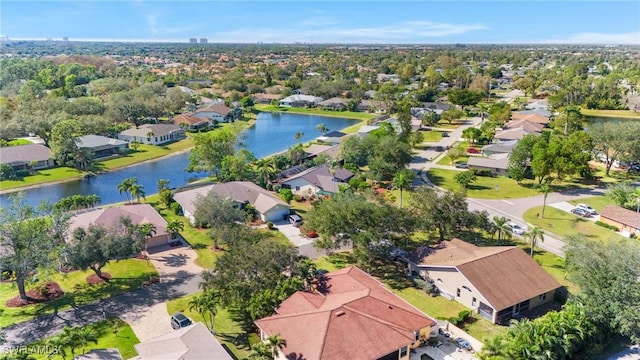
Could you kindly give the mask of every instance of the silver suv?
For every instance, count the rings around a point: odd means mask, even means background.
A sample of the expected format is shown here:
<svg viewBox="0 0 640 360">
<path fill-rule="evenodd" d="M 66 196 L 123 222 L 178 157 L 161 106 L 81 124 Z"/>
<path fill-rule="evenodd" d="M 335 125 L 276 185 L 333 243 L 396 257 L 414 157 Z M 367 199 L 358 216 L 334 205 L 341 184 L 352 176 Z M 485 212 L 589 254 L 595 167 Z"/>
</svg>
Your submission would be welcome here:
<svg viewBox="0 0 640 360">
<path fill-rule="evenodd" d="M 186 327 L 192 324 L 192 321 L 187 317 L 183 314 L 179 312 L 176 313 L 171 316 L 171 325 L 173 329 L 177 330 L 181 328 Z"/>
<path fill-rule="evenodd" d="M 579 209 L 584 211 L 591 215 L 597 215 L 597 211 L 594 209 L 589 205 L 581 203 L 576 205 L 576 209 Z"/>
</svg>

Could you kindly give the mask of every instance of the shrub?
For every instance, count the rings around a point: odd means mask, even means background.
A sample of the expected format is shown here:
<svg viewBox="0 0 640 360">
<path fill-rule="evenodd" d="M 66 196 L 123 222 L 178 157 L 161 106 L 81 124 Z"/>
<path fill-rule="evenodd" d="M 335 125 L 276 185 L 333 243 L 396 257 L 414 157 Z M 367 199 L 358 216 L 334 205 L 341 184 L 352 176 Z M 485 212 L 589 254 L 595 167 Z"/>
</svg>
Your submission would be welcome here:
<svg viewBox="0 0 640 360">
<path fill-rule="evenodd" d="M 174 212 L 174 214 L 182 216 L 183 214 L 183 210 L 181 206 L 177 203 L 176 204 L 175 202 L 170 204 L 170 210 Z"/>
<path fill-rule="evenodd" d="M 473 171 L 475 175 L 485 177 L 493 177 L 491 170 L 485 169 L 474 169 L 471 171 Z"/>
<path fill-rule="evenodd" d="M 596 225 L 609 229 L 614 231 L 618 231 L 618 228 L 616 226 L 605 223 L 601 221 L 595 221 Z"/>
<path fill-rule="evenodd" d="M 273 222 L 267 222 L 267 224 L 266 224 L 268 229 L 273 230 L 275 229 L 275 226 Z"/>
<path fill-rule="evenodd" d="M 285 203 L 290 203 L 293 198 L 293 195 L 290 189 L 280 189 L 279 193 L 283 201 L 287 202 Z"/>
<path fill-rule="evenodd" d="M 15 173 L 15 177 L 20 178 L 22 178 L 26 176 L 29 176 L 30 174 L 29 170 L 17 170 Z"/>
</svg>

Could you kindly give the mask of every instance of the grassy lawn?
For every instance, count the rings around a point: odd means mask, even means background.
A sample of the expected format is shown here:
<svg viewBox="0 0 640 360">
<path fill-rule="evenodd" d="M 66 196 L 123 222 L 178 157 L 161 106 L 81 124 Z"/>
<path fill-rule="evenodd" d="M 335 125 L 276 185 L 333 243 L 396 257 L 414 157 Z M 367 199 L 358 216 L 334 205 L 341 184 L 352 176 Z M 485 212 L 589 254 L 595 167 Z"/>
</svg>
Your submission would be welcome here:
<svg viewBox="0 0 640 360">
<path fill-rule="evenodd" d="M 49 302 L 16 308 L 9 308 L 5 306 L 6 301 L 18 295 L 17 286 L 13 283 L 0 283 L 0 327 L 4 327 L 24 321 L 67 309 L 74 306 L 90 303 L 96 300 L 118 295 L 141 287 L 143 282 L 149 280 L 150 277 L 159 275 L 152 264 L 145 261 L 134 259 L 128 259 L 117 262 L 113 261 L 104 267 L 103 271 L 111 274 L 113 278 L 107 283 L 96 285 L 90 285 L 86 283 L 86 278 L 94 271 L 74 271 L 66 274 L 55 273 L 48 277 L 41 275 L 40 281 L 54 281 L 58 283 L 66 294 L 62 297 Z M 32 289 L 37 284 L 27 283 L 27 290 Z"/>
<path fill-rule="evenodd" d="M 285 112 L 318 115 L 335 117 L 355 119 L 360 120 L 367 120 L 375 118 L 377 114 L 366 113 L 362 112 L 338 111 L 323 110 L 318 108 L 308 108 L 286 107 L 282 107 L 270 105 L 256 104 L 255 108 L 260 111 L 271 112 Z"/>
<path fill-rule="evenodd" d="M 85 173 L 75 169 L 66 167 L 59 167 L 57 168 L 39 170 L 36 174 L 25 177 L 19 180 L 4 180 L 0 181 L 0 190 L 4 190 L 40 184 L 64 180 L 80 179 Z"/>
<path fill-rule="evenodd" d="M 117 348 L 124 359 L 128 359 L 137 356 L 134 346 L 140 342 L 131 328 L 126 322 L 118 318 L 112 318 L 91 324 L 87 326 L 97 337 L 97 343 L 91 342 L 84 347 L 85 352 L 95 349 Z M 27 347 L 46 346 L 47 341 L 52 338 L 48 338 L 29 345 Z M 35 353 L 31 355 L 36 359 L 41 360 L 53 358 L 43 354 L 39 354 Z M 75 356 L 82 353 L 82 347 L 74 349 Z M 71 351 L 68 347 L 63 350 L 70 357 Z"/>
<path fill-rule="evenodd" d="M 569 201 L 572 205 L 576 205 L 580 203 L 588 204 L 593 207 L 598 212 L 608 205 L 615 205 L 615 202 L 610 198 L 606 196 L 596 196 L 592 197 Z"/>
<path fill-rule="evenodd" d="M 214 323 L 215 335 L 221 344 L 226 345 L 238 359 L 243 359 L 247 358 L 251 351 L 250 345 L 259 341 L 257 334 L 246 334 L 243 330 L 238 322 L 234 321 L 230 313 L 225 309 L 219 308 L 215 317 Z M 197 322 L 203 320 L 199 313 L 189 310 L 188 302 L 198 294 L 191 294 L 184 297 L 172 300 L 167 303 L 167 310 L 168 314 L 172 314 L 178 311 L 182 312 L 187 316 Z"/>
<path fill-rule="evenodd" d="M 519 198 L 532 196 L 540 194 L 537 190 L 531 187 L 532 182 L 523 181 L 524 186 L 518 184 L 513 180 L 503 176 L 493 177 L 486 177 L 478 176 L 476 181 L 471 184 L 467 190 L 467 195 L 472 198 L 493 199 L 500 199 Z M 430 180 L 436 185 L 451 191 L 457 191 L 461 190 L 461 186 L 455 182 L 454 177 L 457 171 L 431 168 L 427 174 Z"/>
<path fill-rule="evenodd" d="M 545 210 L 545 218 L 537 218 L 535 215 L 542 212 L 542 206 L 536 206 L 527 210 L 523 216 L 524 220 L 530 224 L 540 227 L 557 235 L 564 237 L 575 234 L 582 234 L 589 238 L 604 241 L 612 239 L 623 239 L 623 237 L 603 227 L 597 225 L 592 221 L 579 217 L 571 213 L 547 206 Z"/>
<path fill-rule="evenodd" d="M 424 136 L 424 141 L 427 142 L 438 142 L 443 139 L 442 135 L 443 131 L 435 130 L 431 131 L 421 131 Z"/>
<path fill-rule="evenodd" d="M 7 142 L 7 146 L 16 146 L 33 144 L 32 142 L 26 139 L 15 139 Z"/>
<path fill-rule="evenodd" d="M 583 116 L 606 117 L 610 117 L 629 118 L 640 119 L 640 113 L 628 110 L 604 110 L 586 109 L 582 108 L 580 110 Z"/>
<path fill-rule="evenodd" d="M 449 156 L 450 155 L 445 155 L 444 157 L 437 162 L 437 164 L 442 165 L 453 165 L 456 163 L 467 162 L 468 162 L 469 158 L 469 156 L 464 156 L 457 159 L 454 164 Z"/>
<path fill-rule="evenodd" d="M 193 139 L 190 137 L 186 138 L 186 139 L 163 146 L 154 146 L 141 144 L 136 151 L 125 155 L 121 155 L 99 162 L 100 170 L 107 171 L 112 170 L 145 161 L 154 159 L 174 153 L 178 151 L 182 151 L 193 147 Z"/>
</svg>

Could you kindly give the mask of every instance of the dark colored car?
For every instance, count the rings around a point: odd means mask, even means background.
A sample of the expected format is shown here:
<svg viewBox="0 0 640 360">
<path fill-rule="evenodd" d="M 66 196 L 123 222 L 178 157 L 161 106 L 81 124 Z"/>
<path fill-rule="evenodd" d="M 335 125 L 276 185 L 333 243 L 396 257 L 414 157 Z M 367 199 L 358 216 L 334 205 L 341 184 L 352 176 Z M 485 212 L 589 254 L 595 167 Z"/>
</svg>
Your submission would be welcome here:
<svg viewBox="0 0 640 360">
<path fill-rule="evenodd" d="M 444 147 L 442 146 L 435 146 L 434 149 L 436 151 L 444 151 Z"/>
<path fill-rule="evenodd" d="M 580 208 L 575 208 L 570 210 L 571 212 L 572 213 L 578 216 L 585 217 L 590 217 L 590 213 L 585 210 L 584 210 Z"/>
<path fill-rule="evenodd" d="M 192 324 L 192 321 L 187 317 L 183 314 L 179 312 L 176 313 L 171 316 L 171 325 L 173 329 L 177 330 L 181 328 L 186 327 Z"/>
<path fill-rule="evenodd" d="M 447 132 L 442 132 L 441 135 L 443 137 L 449 137 L 449 133 Z"/>
</svg>

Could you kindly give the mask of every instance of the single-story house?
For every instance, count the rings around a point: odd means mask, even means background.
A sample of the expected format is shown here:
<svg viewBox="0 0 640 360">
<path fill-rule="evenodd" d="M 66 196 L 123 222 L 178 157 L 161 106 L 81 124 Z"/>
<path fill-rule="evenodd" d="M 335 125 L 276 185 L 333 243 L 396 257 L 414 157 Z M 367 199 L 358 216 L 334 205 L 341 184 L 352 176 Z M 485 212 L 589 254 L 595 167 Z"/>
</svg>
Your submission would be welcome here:
<svg viewBox="0 0 640 360">
<path fill-rule="evenodd" d="M 274 101 L 281 100 L 279 99 L 283 96 L 279 94 L 258 93 L 253 95 L 253 99 L 254 103 L 261 104 L 270 104 Z"/>
<path fill-rule="evenodd" d="M 482 154 L 487 157 L 498 154 L 502 154 L 506 153 L 507 154 L 511 153 L 518 143 L 518 140 L 512 141 L 506 141 L 499 143 L 492 144 L 486 145 L 482 147 Z"/>
<path fill-rule="evenodd" d="M 331 131 L 317 138 L 317 139 L 328 143 L 337 144 L 341 142 L 343 138 L 346 134 L 342 132 L 338 131 Z"/>
<path fill-rule="evenodd" d="M 528 101 L 528 103 L 525 107 L 526 109 L 531 110 L 540 110 L 540 112 L 535 112 L 543 116 L 549 117 L 551 116 L 551 112 L 547 109 L 549 109 L 549 105 L 547 100 L 546 99 L 542 100 L 535 100 L 533 99 Z"/>
<path fill-rule="evenodd" d="M 346 110 L 347 106 L 346 102 L 342 99 L 337 97 L 335 97 L 316 103 L 320 107 L 338 111 L 339 110 Z"/>
<path fill-rule="evenodd" d="M 377 93 L 377 91 L 375 90 L 368 90 L 363 93 L 363 97 L 366 99 L 373 99 Z"/>
<path fill-rule="evenodd" d="M 225 349 L 205 326 L 200 322 L 175 330 L 163 335 L 139 343 L 133 346 L 138 354 L 133 360 L 198 360 L 205 359 L 228 360 L 235 359 Z"/>
<path fill-rule="evenodd" d="M 170 121 L 172 124 L 180 126 L 186 126 L 190 130 L 198 130 L 209 127 L 210 123 L 209 119 L 201 117 L 197 117 L 192 114 L 181 114 L 172 118 Z"/>
<path fill-rule="evenodd" d="M 81 227 L 85 228 L 91 225 L 101 225 L 108 228 L 116 226 L 121 218 L 126 217 L 130 218 L 133 224 L 141 224 L 150 223 L 154 225 L 156 231 L 154 235 L 146 239 L 146 247 L 149 248 L 165 245 L 178 239 L 167 231 L 167 222 L 150 204 L 129 204 L 120 206 L 105 208 L 98 208 L 81 211 L 72 216 L 70 220 L 70 225 L 66 235 L 68 242 L 71 238 L 74 230 Z"/>
<path fill-rule="evenodd" d="M 286 341 L 286 345 L 275 358 L 280 359 L 294 359 L 335 360 L 339 359 L 362 360 L 380 359 L 389 360 L 408 360 L 412 349 L 420 345 L 420 340 L 437 335 L 438 329 L 436 321 L 390 291 L 378 281 L 355 266 L 352 266 L 326 274 L 316 283 L 311 284 L 309 291 L 298 291 L 281 303 L 274 315 L 254 321 L 264 342 L 270 336 L 278 334 Z"/>
<path fill-rule="evenodd" d="M 129 151 L 129 143 L 125 141 L 121 140 L 98 135 L 86 135 L 78 138 L 77 139 L 76 143 L 79 148 L 89 149 L 93 154 L 95 158 L 99 158 L 118 154 Z"/>
<path fill-rule="evenodd" d="M 307 196 L 306 195 L 337 193 L 339 190 L 339 185 L 347 182 L 355 175 L 350 171 L 342 168 L 338 168 L 331 170 L 327 164 L 308 169 L 291 176 L 285 179 L 281 180 L 281 184 L 285 187 L 291 189 L 294 194 Z"/>
<path fill-rule="evenodd" d="M 441 102 L 423 102 L 423 106 L 425 109 L 436 110 L 440 110 L 440 112 L 449 110 L 451 108 L 451 104 L 449 104 Z"/>
<path fill-rule="evenodd" d="M 500 142 L 506 141 L 521 140 L 525 136 L 530 134 L 535 135 L 540 135 L 540 132 L 531 130 L 529 130 L 523 126 L 515 128 L 509 128 L 505 130 L 499 131 L 495 134 L 494 139 Z"/>
<path fill-rule="evenodd" d="M 534 122 L 524 119 L 520 120 L 512 120 L 504 124 L 503 129 L 507 130 L 508 129 L 522 128 L 530 132 L 536 132 L 540 133 L 545 128 L 544 124 Z"/>
<path fill-rule="evenodd" d="M 299 94 L 295 94 L 287 97 L 279 101 L 279 106 L 284 107 L 315 107 L 319 102 L 323 101 L 323 98 L 310 95 Z"/>
<path fill-rule="evenodd" d="M 74 360 L 123 360 L 122 356 L 117 348 L 107 348 L 105 349 L 94 349 L 89 351 L 84 354 L 75 357 Z"/>
<path fill-rule="evenodd" d="M 340 147 L 339 145 L 328 145 L 312 144 L 307 148 L 305 150 L 306 155 L 305 160 L 314 158 L 321 155 L 327 155 L 329 158 L 334 159 L 339 155 Z"/>
<path fill-rule="evenodd" d="M 215 121 L 219 123 L 230 122 L 236 120 L 233 109 L 230 108 L 221 103 L 217 103 L 197 110 L 192 116 L 208 119 L 211 125 L 213 125 Z"/>
<path fill-rule="evenodd" d="M 507 175 L 508 171 L 509 161 L 509 157 L 510 153 L 499 153 L 486 157 L 482 157 L 474 156 L 470 156 L 467 163 L 470 169 L 481 170 L 489 170 L 494 175 Z"/>
<path fill-rule="evenodd" d="M 500 246 L 480 247 L 455 238 L 449 241 L 444 241 L 436 247 L 423 246 L 417 249 L 409 257 L 409 268 L 428 281 L 433 282 L 443 296 L 457 301 L 494 323 L 508 324 L 509 319 L 520 316 L 526 316 L 539 306 L 552 302 L 563 286 L 544 270 L 523 250 L 516 246 Z"/>
<path fill-rule="evenodd" d="M 200 196 L 206 196 L 212 192 L 223 198 L 228 198 L 240 205 L 249 204 L 255 208 L 259 215 L 262 221 L 280 221 L 290 213 L 290 206 L 277 196 L 255 184 L 247 181 L 234 181 L 232 182 L 212 184 L 204 186 L 177 192 L 174 195 L 175 201 L 182 207 L 184 216 L 192 223 L 195 221 L 194 216 L 196 211 L 195 204 L 196 199 Z"/>
<path fill-rule="evenodd" d="M 180 140 L 185 138 L 185 131 L 180 126 L 171 124 L 144 124 L 137 128 L 131 128 L 122 132 L 118 136 L 119 139 L 129 142 L 135 142 L 152 145 L 159 145 Z"/>
<path fill-rule="evenodd" d="M 360 127 L 357 133 L 357 135 L 364 138 L 365 137 L 369 136 L 369 135 L 371 132 L 376 130 L 380 128 L 379 127 L 378 125 L 364 125 Z"/>
<path fill-rule="evenodd" d="M 29 144 L 27 145 L 0 147 L 0 164 L 6 164 L 12 167 L 16 170 L 32 169 L 36 170 L 49 168 L 55 166 L 51 151 L 48 147 L 38 144 Z"/>
<path fill-rule="evenodd" d="M 615 205 L 607 205 L 600 213 L 600 221 L 616 227 L 623 235 L 628 237 L 633 234 L 637 237 L 640 237 L 640 213 L 635 211 L 631 210 Z"/>
<path fill-rule="evenodd" d="M 538 114 L 538 110 L 528 110 L 524 111 L 518 112 L 513 112 L 511 116 L 511 120 L 528 120 L 528 121 L 545 125 L 549 123 L 549 117 Z"/>
</svg>

